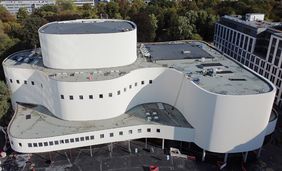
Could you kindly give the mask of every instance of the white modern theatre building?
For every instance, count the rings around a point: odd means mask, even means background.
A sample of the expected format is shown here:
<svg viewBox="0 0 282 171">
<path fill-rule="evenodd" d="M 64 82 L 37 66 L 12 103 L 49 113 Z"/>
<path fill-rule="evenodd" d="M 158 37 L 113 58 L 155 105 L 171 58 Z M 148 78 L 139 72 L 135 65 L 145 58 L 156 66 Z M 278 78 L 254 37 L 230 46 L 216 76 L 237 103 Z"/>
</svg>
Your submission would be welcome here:
<svg viewBox="0 0 282 171">
<path fill-rule="evenodd" d="M 173 140 L 194 143 L 205 151 L 220 153 L 231 153 L 246 152 L 258 149 L 263 145 L 265 137 L 273 132 L 277 121 L 277 115 L 271 111 L 276 91 L 275 87 L 271 82 L 235 61 L 223 55 L 205 42 L 193 41 L 183 41 L 152 43 L 137 43 L 136 32 L 136 25 L 130 21 L 118 20 L 75 20 L 71 21 L 52 22 L 43 26 L 38 31 L 42 49 L 21 51 L 11 55 L 3 61 L 3 65 L 7 83 L 11 90 L 13 107 L 16 112 L 8 128 L 8 134 L 12 148 L 16 151 L 26 153 L 37 153 L 44 152 L 145 138 L 157 138 L 162 140 L 163 144 L 167 140 Z"/>
</svg>

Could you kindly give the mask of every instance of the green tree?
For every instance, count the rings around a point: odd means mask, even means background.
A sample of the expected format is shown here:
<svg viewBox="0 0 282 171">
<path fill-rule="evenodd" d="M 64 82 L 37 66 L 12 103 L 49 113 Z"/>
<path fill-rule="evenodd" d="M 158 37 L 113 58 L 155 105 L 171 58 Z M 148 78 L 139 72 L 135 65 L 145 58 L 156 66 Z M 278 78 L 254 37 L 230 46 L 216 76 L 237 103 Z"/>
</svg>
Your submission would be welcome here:
<svg viewBox="0 0 282 171">
<path fill-rule="evenodd" d="M 83 7 L 79 9 L 79 12 L 82 18 L 98 18 L 96 8 L 94 8 L 89 4 L 85 4 L 82 6 Z"/>
<path fill-rule="evenodd" d="M 4 31 L 4 23 L 1 22 L 1 19 L 0 22 L 0 58 L 4 52 L 15 44 L 15 43 Z M 1 58 L 0 60 L 2 60 Z"/>
<path fill-rule="evenodd" d="M 108 3 L 107 3 L 105 7 L 105 11 L 109 18 L 121 18 L 121 16 L 119 12 L 119 4 L 116 2 L 112 1 Z"/>
<path fill-rule="evenodd" d="M 20 23 L 27 18 L 29 14 L 26 8 L 19 8 L 18 12 L 17 13 L 17 19 L 19 23 L 20 21 Z"/>
<path fill-rule="evenodd" d="M 194 28 L 192 24 L 191 25 L 187 17 L 183 16 L 179 16 L 178 19 L 178 24 L 177 22 L 178 28 L 178 29 L 175 36 L 175 39 L 180 39 L 178 40 L 187 39 L 191 39 L 193 35 L 194 31 Z"/>
<path fill-rule="evenodd" d="M 100 19 L 102 15 L 106 15 L 107 11 L 106 13 L 106 5 L 108 5 L 104 2 L 101 2 L 96 5 L 97 13 L 100 17 Z"/>
<path fill-rule="evenodd" d="M 7 9 L 1 5 L 0 6 L 0 20 L 3 22 L 15 21 L 16 20 L 14 16 L 9 13 L 9 11 L 7 11 Z"/>
<path fill-rule="evenodd" d="M 144 9 L 146 5 L 144 1 L 145 0 L 133 0 L 131 3 L 130 8 L 128 12 L 128 15 L 130 18 L 137 14 L 143 9 Z"/>
<path fill-rule="evenodd" d="M 38 16 L 45 19 L 49 21 L 49 22 L 58 20 L 57 17 L 57 16 L 59 12 L 58 6 L 56 5 L 51 4 L 47 4 L 45 5 L 44 5 L 40 8 L 36 8 L 33 14 L 34 15 Z"/>
<path fill-rule="evenodd" d="M 157 27 L 157 19 L 154 14 L 147 14 L 146 12 L 143 12 L 139 13 L 134 16 L 133 16 L 132 20 L 136 23 L 138 27 L 137 31 L 138 41 L 141 42 L 150 42 L 155 40 L 156 33 Z"/>
<path fill-rule="evenodd" d="M 158 41 L 164 41 L 175 40 L 177 39 L 178 25 L 178 15 L 175 8 L 168 8 L 164 13 L 163 17 L 159 17 L 158 20 L 159 21 L 157 33 Z"/>
<path fill-rule="evenodd" d="M 9 91 L 7 87 L 3 81 L 0 81 L 0 119 L 6 114 L 10 106 L 10 101 L 9 103 L 10 98 Z"/>
<path fill-rule="evenodd" d="M 74 11 L 76 10 L 76 6 L 73 1 L 69 0 L 56 0 L 56 4 L 58 7 L 59 11 Z"/>
<path fill-rule="evenodd" d="M 21 40 L 25 43 L 27 47 L 32 48 L 38 47 L 39 45 L 38 29 L 43 25 L 47 23 L 47 21 L 43 18 L 41 18 L 37 16 L 32 15 L 23 21 L 22 37 Z"/>
<path fill-rule="evenodd" d="M 198 11 L 197 12 L 197 19 L 195 23 L 197 32 L 202 36 L 204 40 L 208 41 L 212 41 L 213 39 L 214 30 L 214 26 L 217 20 L 218 20 L 218 16 L 212 14 L 208 14 L 206 11 L 202 10 Z"/>
<path fill-rule="evenodd" d="M 125 19 L 129 19 L 128 13 L 130 8 L 130 4 L 128 0 L 120 0 L 118 1 L 119 5 L 119 12 L 122 18 Z"/>
</svg>

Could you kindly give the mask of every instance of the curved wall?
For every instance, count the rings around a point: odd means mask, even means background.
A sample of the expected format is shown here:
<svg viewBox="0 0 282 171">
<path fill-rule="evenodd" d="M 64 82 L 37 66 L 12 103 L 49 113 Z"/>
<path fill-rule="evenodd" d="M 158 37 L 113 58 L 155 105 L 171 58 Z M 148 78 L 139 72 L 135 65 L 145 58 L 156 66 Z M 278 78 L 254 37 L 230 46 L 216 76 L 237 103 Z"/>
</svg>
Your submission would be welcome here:
<svg viewBox="0 0 282 171">
<path fill-rule="evenodd" d="M 115 79 L 103 81 L 81 82 L 63 82 L 51 79 L 40 71 L 36 71 L 29 69 L 12 69 L 4 66 L 6 77 L 16 80 L 18 78 L 30 80 L 36 80 L 38 86 L 34 86 L 34 89 L 29 86 L 12 83 L 10 86 L 12 90 L 12 98 L 13 102 L 20 102 L 40 104 L 46 107 L 55 115 L 60 118 L 68 120 L 78 120 L 101 119 L 111 118 L 119 115 L 139 104 L 153 102 L 161 102 L 169 104 L 176 107 L 193 127 L 195 129 L 195 133 L 193 141 L 203 149 L 214 152 L 226 153 L 239 152 L 253 150 L 261 147 L 265 136 L 268 123 L 275 94 L 275 88 L 270 92 L 262 94 L 246 95 L 222 95 L 209 92 L 196 85 L 192 81 L 185 78 L 184 74 L 176 70 L 167 68 L 145 68 L 135 70 L 121 77 Z M 94 94 L 94 100 L 87 99 L 88 94 Z M 68 100 L 67 95 L 73 95 L 75 100 Z M 104 98 L 99 100 L 98 96 L 100 93 L 104 94 Z M 79 94 L 87 98 L 82 100 L 78 99 Z M 113 92 L 113 97 L 106 97 L 109 92 Z M 61 94 L 65 95 L 66 99 L 60 99 Z M 120 95 L 115 94 L 118 90 L 122 91 Z M 148 84 L 148 80 L 153 80 L 153 84 Z M 145 85 L 140 84 L 144 79 Z M 39 82 L 42 82 L 43 88 L 41 87 Z M 133 85 L 137 82 L 138 86 Z M 130 84 L 133 88 L 129 89 Z M 126 86 L 126 92 L 123 91 Z"/>
<path fill-rule="evenodd" d="M 195 128 L 195 138 L 194 142 L 203 149 L 209 149 L 209 151 L 218 152 L 226 152 L 230 153 L 235 152 L 240 152 L 253 150 L 261 147 L 266 133 L 265 131 L 267 127 L 269 120 L 273 102 L 275 91 L 263 94 L 238 96 L 234 95 L 221 95 L 208 92 L 204 90 L 196 85 L 192 85 L 190 81 L 186 80 L 183 85 L 181 93 L 178 99 L 176 107 L 178 109 L 182 112 L 191 125 Z"/>
<path fill-rule="evenodd" d="M 24 153 L 37 153 L 68 149 L 86 146 L 104 144 L 114 142 L 125 141 L 134 139 L 147 138 L 157 138 L 173 140 L 184 141 L 190 142 L 193 138 L 194 134 L 194 129 L 168 126 L 157 125 L 139 125 L 112 129 L 80 133 L 68 135 L 51 137 L 44 138 L 28 139 L 15 138 L 9 135 L 10 142 L 14 142 L 10 146 L 16 151 Z M 86 141 L 82 141 L 70 143 L 63 143 L 55 144 L 54 142 L 63 140 L 63 141 L 72 139 L 76 138 L 85 137 L 89 136 L 87 137 L 94 136 L 94 139 Z M 34 143 L 38 144 L 48 142 L 48 146 L 27 147 L 29 143 Z M 112 138 L 108 135 L 113 132 L 114 136 Z M 119 135 L 119 131 L 123 131 L 123 135 Z M 104 134 L 104 138 L 100 138 L 100 134 Z M 129 130 L 131 130 L 133 134 L 128 134 Z M 152 130 L 151 132 L 147 132 L 148 128 Z M 53 142 L 54 144 L 50 146 L 49 142 Z M 156 128 L 160 130 L 160 132 L 156 132 Z M 138 132 L 139 128 L 143 131 Z"/>
<path fill-rule="evenodd" d="M 39 30 L 39 36 L 42 54 L 43 58 L 43 62 L 46 67 L 60 69 L 77 69 L 98 68 L 102 68 L 122 66 L 130 64 L 134 62 L 137 58 L 137 43 L 136 26 L 133 22 L 129 22 L 136 27 L 133 30 L 122 32 L 91 34 L 51 34 L 45 33 L 41 31 L 46 25 L 42 26 Z"/>
</svg>

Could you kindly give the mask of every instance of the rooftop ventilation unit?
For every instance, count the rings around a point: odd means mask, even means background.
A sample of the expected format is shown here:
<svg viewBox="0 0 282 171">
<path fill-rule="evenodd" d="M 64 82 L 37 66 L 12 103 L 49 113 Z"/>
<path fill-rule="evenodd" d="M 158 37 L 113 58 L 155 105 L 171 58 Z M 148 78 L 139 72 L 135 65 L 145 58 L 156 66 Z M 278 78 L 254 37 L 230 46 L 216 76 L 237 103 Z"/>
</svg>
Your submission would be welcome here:
<svg viewBox="0 0 282 171">
<path fill-rule="evenodd" d="M 229 78 L 230 81 L 246 81 L 246 79 L 242 78 Z"/>
<path fill-rule="evenodd" d="M 181 52 L 184 54 L 190 54 L 191 52 L 192 51 L 184 50 Z"/>
<path fill-rule="evenodd" d="M 34 65 L 38 63 L 40 61 L 36 59 L 37 60 L 34 60 L 32 64 Z"/>
<path fill-rule="evenodd" d="M 157 103 L 158 107 L 160 110 L 164 110 L 165 109 L 162 103 Z"/>
<path fill-rule="evenodd" d="M 23 58 L 24 57 L 19 57 L 15 60 L 18 62 L 20 62 Z"/>
<path fill-rule="evenodd" d="M 24 62 L 28 63 L 30 59 L 31 58 L 26 58 L 25 57 Z"/>
<path fill-rule="evenodd" d="M 159 116 L 154 116 L 154 120 L 159 120 Z"/>
</svg>

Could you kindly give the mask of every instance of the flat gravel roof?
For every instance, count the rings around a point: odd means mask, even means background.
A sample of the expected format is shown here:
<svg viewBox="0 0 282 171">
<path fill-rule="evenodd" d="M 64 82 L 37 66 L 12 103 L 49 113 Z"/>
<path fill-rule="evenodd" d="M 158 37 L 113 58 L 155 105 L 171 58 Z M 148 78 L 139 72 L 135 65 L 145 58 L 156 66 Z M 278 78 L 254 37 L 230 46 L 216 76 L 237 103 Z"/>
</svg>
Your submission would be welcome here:
<svg viewBox="0 0 282 171">
<path fill-rule="evenodd" d="M 213 58 L 210 54 L 201 49 L 201 47 L 195 45 L 187 44 L 146 44 L 145 46 L 149 51 L 149 52 L 151 55 L 152 60 L 166 60 L 185 59 L 194 59 L 209 58 Z"/>
<path fill-rule="evenodd" d="M 132 23 L 131 23 L 127 21 L 117 21 L 113 20 L 105 21 L 87 21 L 77 20 L 79 21 L 73 20 L 75 21 L 65 22 L 55 22 L 48 24 L 44 27 L 44 25 L 40 30 L 40 32 L 50 34 L 91 34 L 108 33 L 112 33 L 129 31 L 136 28 L 135 27 Z"/>
<path fill-rule="evenodd" d="M 101 120 L 77 121 L 69 121 L 60 119 L 54 116 L 49 110 L 44 107 L 39 105 L 35 106 L 23 104 L 18 104 L 18 109 L 13 121 L 10 127 L 10 132 L 12 136 L 19 138 L 27 139 L 32 138 L 40 138 L 56 136 L 67 135 L 86 132 L 103 130 L 133 126 L 140 125 L 158 125 L 178 127 L 187 128 L 193 128 L 187 121 L 182 114 L 182 113 L 175 108 L 167 104 L 161 103 L 146 103 L 134 107 L 125 113 L 119 116 L 113 118 Z M 154 120 L 148 121 L 146 117 L 148 112 L 153 116 L 153 112 L 156 112 L 156 114 L 159 118 L 158 120 Z M 163 108 L 159 108 L 160 104 Z"/>
<path fill-rule="evenodd" d="M 196 41 L 177 41 L 173 42 L 164 42 L 139 44 L 137 49 L 138 51 L 138 56 L 136 61 L 129 65 L 117 67 L 94 69 L 77 69 L 61 70 L 46 68 L 43 64 L 42 58 L 40 55 L 32 54 L 31 50 L 22 51 L 10 55 L 2 64 L 14 68 L 27 68 L 42 71 L 48 75 L 50 79 L 71 82 L 79 82 L 100 81 L 114 79 L 130 73 L 132 71 L 142 68 L 157 68 L 159 67 L 172 68 L 183 73 L 186 78 L 194 82 L 206 90 L 214 93 L 226 95 L 245 95 L 266 93 L 272 90 L 272 86 L 266 81 L 257 75 L 247 70 L 247 68 L 222 54 L 212 47 L 205 43 Z M 191 55 L 198 54 L 203 54 L 203 56 L 192 56 L 186 59 L 177 58 L 177 56 L 183 52 L 181 47 L 192 47 L 190 53 Z M 159 58 L 159 60 L 154 60 L 153 55 L 168 55 L 163 52 L 166 51 L 172 55 L 168 58 Z M 216 74 L 210 74 L 210 70 L 215 71 L 216 69 Z M 143 55 L 145 54 L 152 56 L 147 58 Z M 89 75 L 92 75 L 94 79 L 89 79 Z M 207 58 L 207 56 L 211 56 L 211 58 Z M 154 49 L 154 54 L 151 50 Z M 174 53 L 176 57 L 173 56 Z"/>
</svg>

